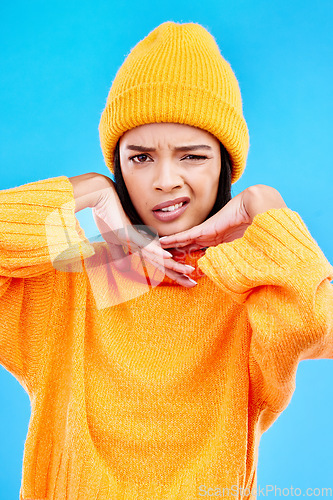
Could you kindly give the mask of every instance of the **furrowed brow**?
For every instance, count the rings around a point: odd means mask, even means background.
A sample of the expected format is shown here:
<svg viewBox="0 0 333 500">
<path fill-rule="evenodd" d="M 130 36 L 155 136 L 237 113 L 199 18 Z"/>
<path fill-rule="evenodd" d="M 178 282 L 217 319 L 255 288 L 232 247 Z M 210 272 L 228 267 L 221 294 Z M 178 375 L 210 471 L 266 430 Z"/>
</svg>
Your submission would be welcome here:
<svg viewBox="0 0 333 500">
<path fill-rule="evenodd" d="M 174 147 L 173 150 L 176 151 L 190 151 L 202 149 L 208 150 L 212 150 L 211 146 L 205 145 L 188 145 L 190 146 L 186 146 Z M 156 148 L 140 146 L 138 145 L 128 145 L 126 149 L 135 151 L 146 152 L 155 152 Z"/>
</svg>

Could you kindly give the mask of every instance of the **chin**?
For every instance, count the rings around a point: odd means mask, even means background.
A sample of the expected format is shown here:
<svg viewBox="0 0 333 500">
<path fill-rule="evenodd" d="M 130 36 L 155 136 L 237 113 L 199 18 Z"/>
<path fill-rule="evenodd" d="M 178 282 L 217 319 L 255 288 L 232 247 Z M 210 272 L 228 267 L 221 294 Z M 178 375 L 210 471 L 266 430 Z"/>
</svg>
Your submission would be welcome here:
<svg viewBox="0 0 333 500">
<path fill-rule="evenodd" d="M 199 224 L 201 222 L 192 221 L 188 220 L 181 220 L 181 216 L 179 220 L 175 220 L 170 222 L 161 222 L 155 219 L 155 217 L 149 218 L 150 219 L 141 217 L 144 222 L 144 224 L 152 228 L 157 232 L 159 237 L 173 235 L 173 234 L 185 231 Z"/>
<path fill-rule="evenodd" d="M 178 233 L 185 231 L 194 227 L 194 224 L 184 223 L 179 222 L 181 221 L 175 221 L 173 225 L 172 223 L 167 223 L 153 226 L 158 233 L 159 237 L 172 235 Z"/>
</svg>

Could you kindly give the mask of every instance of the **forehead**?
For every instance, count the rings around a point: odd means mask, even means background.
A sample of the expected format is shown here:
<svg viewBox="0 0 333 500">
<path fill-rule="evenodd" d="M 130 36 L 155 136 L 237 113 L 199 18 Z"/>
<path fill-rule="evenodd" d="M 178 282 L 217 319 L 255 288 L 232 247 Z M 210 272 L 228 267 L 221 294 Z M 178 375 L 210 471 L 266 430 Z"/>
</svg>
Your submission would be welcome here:
<svg viewBox="0 0 333 500">
<path fill-rule="evenodd" d="M 162 146 L 168 146 L 168 144 L 177 145 L 177 144 L 184 145 L 184 141 L 189 143 L 200 140 L 200 143 L 205 143 L 211 145 L 211 146 L 220 144 L 217 138 L 205 130 L 185 124 L 173 123 L 152 123 L 150 124 L 145 124 L 131 129 L 124 133 L 120 140 L 120 146 L 128 144 L 134 140 L 139 141 L 138 144 L 141 143 L 147 146 L 158 146 L 159 144 Z"/>
</svg>

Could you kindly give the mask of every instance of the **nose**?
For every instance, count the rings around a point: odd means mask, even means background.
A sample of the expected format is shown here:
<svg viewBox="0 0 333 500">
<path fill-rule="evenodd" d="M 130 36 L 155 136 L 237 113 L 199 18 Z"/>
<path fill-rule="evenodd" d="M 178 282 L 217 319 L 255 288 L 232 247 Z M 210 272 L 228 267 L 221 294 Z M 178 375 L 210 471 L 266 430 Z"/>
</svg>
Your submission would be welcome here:
<svg viewBox="0 0 333 500">
<path fill-rule="evenodd" d="M 156 171 L 155 177 L 153 183 L 153 189 L 169 192 L 176 188 L 184 186 L 184 181 L 176 165 L 169 161 L 163 161 L 157 166 Z"/>
</svg>

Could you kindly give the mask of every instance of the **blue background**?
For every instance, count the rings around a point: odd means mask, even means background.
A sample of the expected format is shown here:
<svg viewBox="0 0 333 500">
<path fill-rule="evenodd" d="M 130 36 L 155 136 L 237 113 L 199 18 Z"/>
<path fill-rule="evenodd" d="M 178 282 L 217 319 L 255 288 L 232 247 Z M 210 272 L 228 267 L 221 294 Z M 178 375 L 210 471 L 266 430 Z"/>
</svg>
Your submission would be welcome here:
<svg viewBox="0 0 333 500">
<path fill-rule="evenodd" d="M 242 91 L 244 114 L 249 127 L 251 144 L 245 174 L 232 188 L 233 197 L 252 184 L 268 184 L 279 190 L 288 206 L 299 213 L 329 261 L 333 264 L 332 219 L 332 148 L 333 8 L 332 1 L 281 0 L 277 2 L 241 0 L 211 2 L 172 0 L 162 3 L 127 1 L 19 1 L 1 2 L 0 11 L 1 77 L 0 82 L 1 190 L 42 179 L 65 175 L 69 177 L 93 171 L 109 175 L 99 145 L 98 124 L 112 80 L 130 50 L 155 27 L 164 21 L 197 22 L 206 27 L 215 38 L 223 54 L 234 70 Z M 333 432 L 332 428 L 333 394 L 333 360 L 307 360 L 300 363 L 297 374 L 297 387 L 290 405 L 262 438 L 259 451 L 258 486 L 275 485 L 280 488 L 312 488 L 333 487 Z M 13 376 L 0 366 L 0 500 L 18 499 L 21 480 L 23 451 L 30 415 L 29 397 Z M 76 214 L 88 237 L 98 235 L 89 208 Z"/>
</svg>

